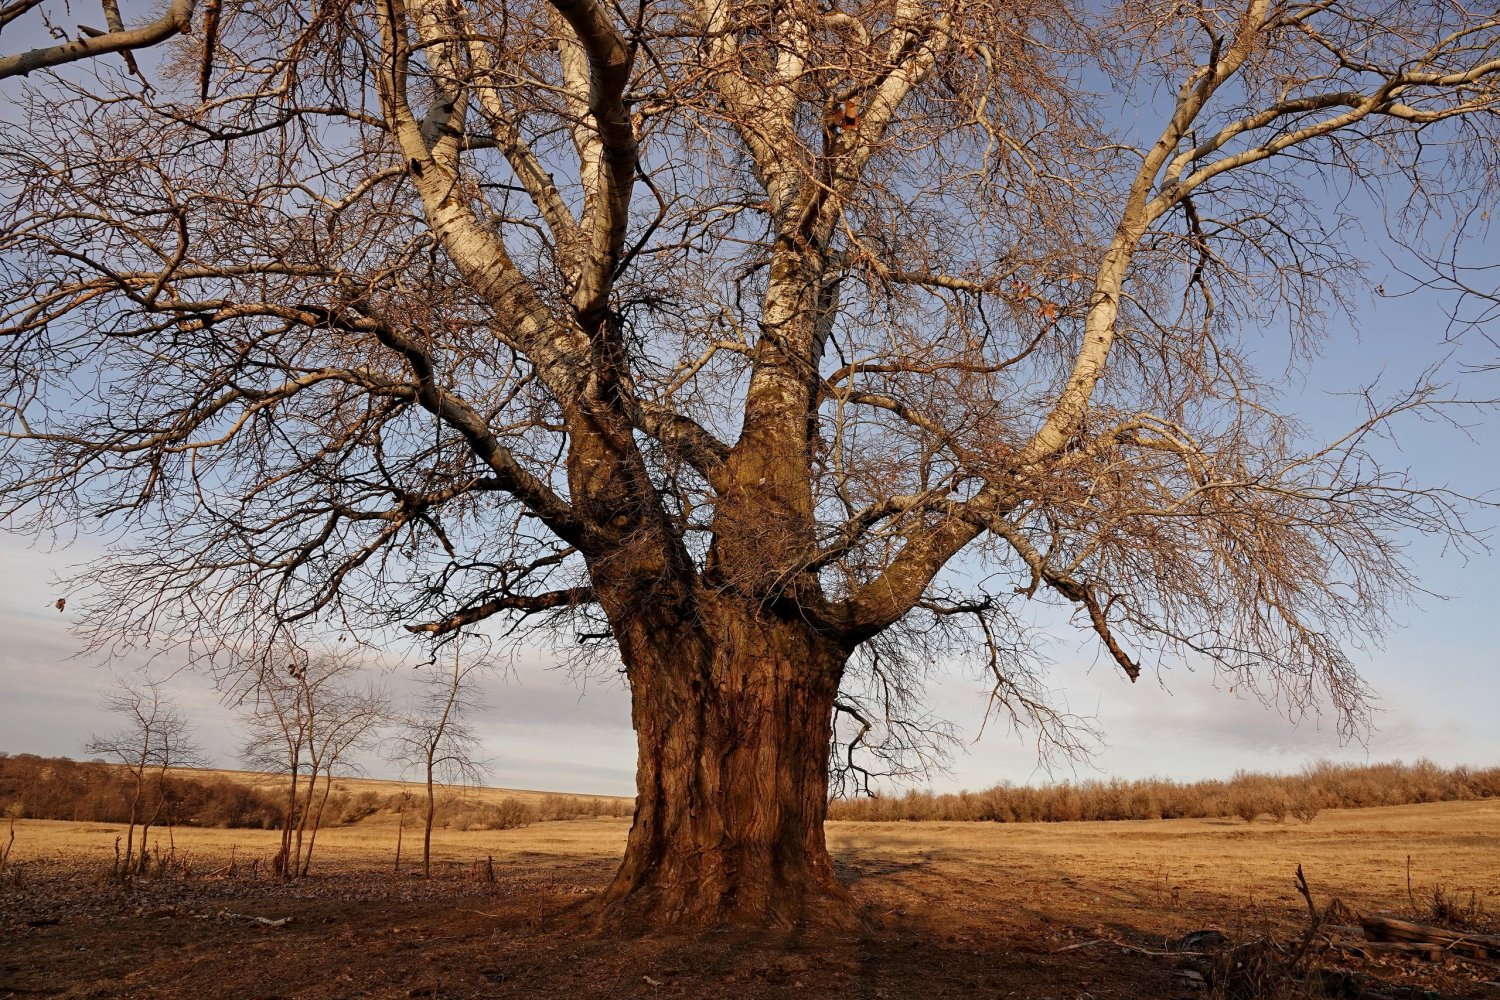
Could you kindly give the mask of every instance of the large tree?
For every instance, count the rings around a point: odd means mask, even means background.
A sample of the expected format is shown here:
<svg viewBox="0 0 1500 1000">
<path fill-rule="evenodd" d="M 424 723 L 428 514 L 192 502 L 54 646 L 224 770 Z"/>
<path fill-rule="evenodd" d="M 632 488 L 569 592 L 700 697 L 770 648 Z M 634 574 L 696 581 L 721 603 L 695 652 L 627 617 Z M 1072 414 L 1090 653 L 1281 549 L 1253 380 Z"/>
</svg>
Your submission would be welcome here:
<svg viewBox="0 0 1500 1000">
<path fill-rule="evenodd" d="M 1320 696 L 1357 720 L 1364 690 L 1346 651 L 1412 583 L 1396 542 L 1404 529 L 1462 532 L 1461 507 L 1367 456 L 1365 438 L 1398 413 L 1441 406 L 1441 389 L 1422 379 L 1333 444 L 1308 444 L 1264 370 L 1315 357 L 1319 337 L 1363 291 L 1358 223 L 1419 248 L 1429 219 L 1459 234 L 1494 188 L 1500 19 L 1453 1 L 1046 4 L 1037 0 L 641 0 L 380 0 L 315 4 L 254 0 L 225 9 L 211 50 L 183 47 L 153 74 L 156 92 L 57 82 L 27 91 L 4 142 L 4 508 L 18 529 L 78 522 L 125 526 L 117 551 L 94 568 L 84 628 L 98 638 L 158 634 L 230 648 L 347 629 L 368 641 L 400 626 L 434 640 L 480 623 L 542 627 L 624 664 L 639 742 L 637 809 L 622 868 L 598 905 L 609 918 L 697 923 L 847 921 L 850 909 L 823 842 L 831 747 L 843 717 L 855 749 L 921 739 L 920 673 L 947 652 L 977 648 L 994 678 L 995 706 L 1065 742 L 1070 720 L 1050 705 L 1027 638 L 1032 606 L 1064 607 L 1127 677 L 1176 663 L 1204 664 L 1293 708 Z"/>
</svg>

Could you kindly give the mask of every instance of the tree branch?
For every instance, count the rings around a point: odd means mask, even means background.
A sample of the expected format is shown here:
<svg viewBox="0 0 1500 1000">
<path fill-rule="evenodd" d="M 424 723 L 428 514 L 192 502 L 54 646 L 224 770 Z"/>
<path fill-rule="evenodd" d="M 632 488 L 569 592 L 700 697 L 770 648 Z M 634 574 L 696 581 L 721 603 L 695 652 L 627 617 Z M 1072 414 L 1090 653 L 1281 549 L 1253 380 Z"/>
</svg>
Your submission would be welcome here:
<svg viewBox="0 0 1500 1000">
<path fill-rule="evenodd" d="M 65 64 L 115 52 L 124 52 L 157 44 L 176 35 L 190 32 L 195 0 L 172 0 L 169 8 L 161 17 L 145 25 L 129 29 L 112 29 L 102 33 L 52 46 L 38 48 L 15 55 L 0 57 L 0 79 L 26 75 L 36 70 Z"/>
</svg>

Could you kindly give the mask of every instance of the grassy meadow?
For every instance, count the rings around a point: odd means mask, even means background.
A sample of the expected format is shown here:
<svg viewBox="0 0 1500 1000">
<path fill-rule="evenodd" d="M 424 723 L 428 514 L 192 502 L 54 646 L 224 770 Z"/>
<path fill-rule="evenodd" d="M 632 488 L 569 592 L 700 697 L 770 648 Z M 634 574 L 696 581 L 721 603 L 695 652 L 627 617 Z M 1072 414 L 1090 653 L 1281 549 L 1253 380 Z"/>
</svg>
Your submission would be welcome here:
<svg viewBox="0 0 1500 1000">
<path fill-rule="evenodd" d="M 1295 919 L 1302 904 L 1290 881 L 1297 864 L 1303 865 L 1315 893 L 1362 911 L 1405 911 L 1437 889 L 1500 913 L 1500 799 L 1322 811 L 1311 823 L 1246 822 L 1235 818 L 1035 823 L 914 822 L 829 822 L 825 833 L 842 874 L 862 893 L 880 896 L 926 886 L 936 893 L 957 886 L 1000 903 L 1014 913 L 1073 913 L 1134 922 L 1146 915 L 1161 928 L 1197 923 L 1206 914 L 1225 914 L 1249 906 Z M 504 831 L 437 826 L 433 834 L 433 857 L 438 875 L 463 876 L 477 861 L 534 866 L 581 861 L 613 863 L 622 853 L 630 822 L 626 816 L 595 816 L 539 822 Z M 42 860 L 107 869 L 125 825 L 18 819 L 11 864 Z M 331 871 L 388 874 L 393 868 L 399 826 L 397 814 L 382 811 L 353 823 L 319 830 L 312 874 Z M 233 855 L 242 867 L 259 860 L 263 870 L 276 850 L 278 831 L 179 827 L 152 830 L 152 849 L 174 850 L 187 869 L 201 874 L 220 867 Z M 416 813 L 408 812 L 402 834 L 404 867 L 420 858 L 421 827 Z M 489 788 L 467 794 L 498 800 L 522 797 L 539 806 L 549 793 Z M 338 783 L 351 792 L 390 792 L 395 783 L 353 780 Z"/>
<path fill-rule="evenodd" d="M 278 831 L 180 826 L 152 829 L 152 849 L 168 852 L 174 863 L 126 888 L 107 878 L 123 823 L 15 819 L 7 873 L 0 883 L 0 996 L 325 998 L 496 997 L 724 997 L 761 1000 L 791 996 L 1010 996 L 1131 1000 L 1142 996 L 1185 997 L 1173 940 L 1209 927 L 1237 942 L 1297 939 L 1308 919 L 1292 878 L 1300 864 L 1320 909 L 1340 900 L 1341 921 L 1376 912 L 1423 918 L 1437 902 L 1492 928 L 1500 911 L 1500 799 L 1481 799 L 1320 811 L 1310 822 L 1224 817 L 1060 822 L 830 821 L 825 830 L 835 865 L 868 923 L 856 934 L 601 935 L 583 923 L 581 905 L 607 885 L 623 851 L 631 819 L 602 807 L 539 791 L 485 788 L 448 803 L 450 816 L 482 804 L 523 803 L 538 816 L 573 814 L 501 830 L 438 825 L 433 834 L 434 878 L 419 879 L 421 829 L 414 809 L 401 819 L 387 807 L 320 831 L 310 877 L 283 882 L 269 875 Z M 1381 958 L 1352 967 L 1364 979 L 1430 997 L 1491 998 L 1490 972 L 1470 963 Z M 366 779 L 339 779 L 334 794 L 390 802 L 412 786 Z M 1320 969 L 1349 968 L 1347 954 L 1319 951 Z M 274 782 L 265 776 L 221 771 L 236 782 Z M 403 840 L 401 871 L 393 871 L 398 832 Z M 1319 995 L 1278 991 L 1277 998 Z"/>
</svg>

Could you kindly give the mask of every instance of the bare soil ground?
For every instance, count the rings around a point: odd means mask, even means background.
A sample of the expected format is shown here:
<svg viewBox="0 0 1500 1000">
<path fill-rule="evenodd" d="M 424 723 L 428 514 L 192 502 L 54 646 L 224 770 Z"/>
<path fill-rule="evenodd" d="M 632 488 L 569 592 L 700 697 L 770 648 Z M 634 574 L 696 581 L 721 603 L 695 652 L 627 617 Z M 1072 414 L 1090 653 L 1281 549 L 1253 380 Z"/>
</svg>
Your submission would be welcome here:
<svg viewBox="0 0 1500 1000">
<path fill-rule="evenodd" d="M 631 936 L 583 931 L 578 906 L 607 883 L 622 849 L 629 820 L 596 819 L 546 823 L 504 832 L 437 831 L 435 878 L 392 873 L 395 821 L 383 816 L 321 834 L 311 878 L 284 884 L 264 876 L 275 833 L 215 830 L 177 830 L 175 871 L 123 890 L 104 879 L 119 827 L 21 820 L 12 856 L 20 875 L 0 889 L 0 997 L 737 997 L 868 997 L 1175 998 L 1205 994 L 1177 971 L 1192 962 L 1169 947 L 1188 932 L 1216 928 L 1238 943 L 1269 933 L 1291 938 L 1305 922 L 1306 910 L 1291 881 L 1300 862 L 1320 906 L 1337 897 L 1355 912 L 1419 913 L 1435 885 L 1493 915 L 1500 913 L 1500 803 L 1489 801 L 1324 812 L 1309 826 L 1223 820 L 1015 825 L 959 824 L 829 824 L 829 838 L 840 872 L 864 908 L 868 929 L 848 934 L 813 932 Z M 1350 959 L 1328 953 L 1323 964 L 1354 971 L 1388 996 L 1500 997 L 1500 968 L 1406 958 Z M 233 848 L 237 873 L 210 875 L 228 861 Z"/>
</svg>

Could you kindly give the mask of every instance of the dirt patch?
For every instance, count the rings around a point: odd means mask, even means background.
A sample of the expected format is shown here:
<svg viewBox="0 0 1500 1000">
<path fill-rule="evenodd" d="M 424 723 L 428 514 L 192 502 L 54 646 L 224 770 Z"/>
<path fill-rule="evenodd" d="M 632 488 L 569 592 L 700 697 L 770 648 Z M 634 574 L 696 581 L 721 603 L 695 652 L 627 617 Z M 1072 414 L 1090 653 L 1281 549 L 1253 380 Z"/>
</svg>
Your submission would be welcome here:
<svg viewBox="0 0 1500 1000">
<path fill-rule="evenodd" d="M 1411 853 L 1417 889 L 1437 881 L 1500 910 L 1500 812 L 1479 812 L 1460 803 L 1323 816 L 1312 827 L 1224 826 L 1189 821 L 1004 827 L 972 824 L 846 824 L 829 828 L 839 872 L 864 908 L 868 927 L 859 933 L 624 935 L 581 932 L 578 910 L 612 876 L 626 823 L 558 823 L 487 836 L 447 835 L 440 878 L 391 874 L 387 846 L 371 831 L 333 835 L 320 874 L 290 884 L 242 873 L 259 842 L 239 842 L 240 874 L 208 876 L 222 852 L 221 832 L 178 832 L 177 847 L 198 859 L 192 875 L 141 881 L 129 891 L 101 882 L 102 851 L 113 838 L 82 823 L 19 826 L 21 884 L 0 889 L 0 997 L 307 997 L 926 997 L 1111 998 L 1204 996 L 1205 990 L 1183 974 L 1195 961 L 1172 948 L 1186 933 L 1212 928 L 1234 943 L 1297 932 L 1306 911 L 1290 880 L 1300 859 L 1321 903 L 1336 896 L 1357 910 L 1400 912 L 1406 899 L 1405 858 Z M 1371 960 L 1329 954 L 1327 963 L 1389 989 L 1418 987 L 1443 996 L 1500 999 L 1500 970 L 1395 956 Z M 495 882 L 487 881 L 487 862 L 474 874 L 473 860 L 494 856 Z"/>
<path fill-rule="evenodd" d="M 1106 998 L 1172 994 L 1172 964 L 1109 949 L 1087 954 L 1055 954 L 1067 930 L 1038 931 L 1006 923 L 979 929 L 940 919 L 905 920 L 927 893 L 913 890 L 900 914 L 884 918 L 870 908 L 871 929 L 858 935 L 718 933 L 625 937 L 579 931 L 578 902 L 607 883 L 613 865 L 595 862 L 569 871 L 512 864 L 493 885 L 339 872 L 287 886 L 259 879 L 146 883 L 131 891 L 107 890 L 62 870 L 29 872 L 30 890 L 7 895 L 0 996 L 119 997 L 499 997 L 526 996 L 628 997 L 939 996 L 1083 996 Z"/>
</svg>

